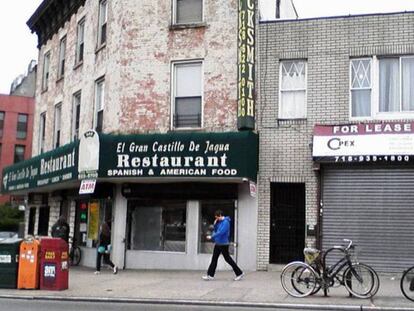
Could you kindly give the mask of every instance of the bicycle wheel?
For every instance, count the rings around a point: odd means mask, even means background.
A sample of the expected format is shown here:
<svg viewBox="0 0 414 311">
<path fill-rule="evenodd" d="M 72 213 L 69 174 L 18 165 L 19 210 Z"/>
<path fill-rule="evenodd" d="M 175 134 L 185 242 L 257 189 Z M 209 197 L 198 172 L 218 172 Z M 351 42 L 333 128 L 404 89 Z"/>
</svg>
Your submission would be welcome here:
<svg viewBox="0 0 414 311">
<path fill-rule="evenodd" d="M 302 262 L 293 262 L 284 267 L 281 274 L 281 283 L 284 290 L 290 295 L 294 297 L 305 297 L 313 293 L 315 290 L 318 279 L 316 274 L 310 266 Z"/>
<path fill-rule="evenodd" d="M 369 298 L 376 294 L 379 288 L 379 279 L 377 273 L 370 267 L 364 264 L 360 263 L 354 263 L 349 267 L 348 267 L 344 273 L 343 277 L 343 281 L 346 288 L 353 296 L 360 298 Z"/>
<path fill-rule="evenodd" d="M 78 246 L 74 246 L 76 247 L 73 247 L 70 255 L 70 264 L 73 266 L 78 266 L 81 260 L 81 251 L 79 247 Z"/>
<path fill-rule="evenodd" d="M 406 298 L 412 301 L 414 301 L 414 266 L 412 267 L 411 267 L 403 273 L 400 283 L 400 287 L 401 291 Z"/>
</svg>

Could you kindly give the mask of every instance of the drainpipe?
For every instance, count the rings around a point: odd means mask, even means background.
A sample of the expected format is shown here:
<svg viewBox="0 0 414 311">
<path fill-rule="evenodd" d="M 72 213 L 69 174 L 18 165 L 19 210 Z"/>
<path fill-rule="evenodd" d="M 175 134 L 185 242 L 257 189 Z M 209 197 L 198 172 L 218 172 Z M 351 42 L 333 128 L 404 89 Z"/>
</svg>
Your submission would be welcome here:
<svg viewBox="0 0 414 311">
<path fill-rule="evenodd" d="M 279 19 L 280 17 L 280 6 L 281 0 L 276 0 L 276 13 L 275 11 L 276 15 L 276 19 Z"/>
</svg>

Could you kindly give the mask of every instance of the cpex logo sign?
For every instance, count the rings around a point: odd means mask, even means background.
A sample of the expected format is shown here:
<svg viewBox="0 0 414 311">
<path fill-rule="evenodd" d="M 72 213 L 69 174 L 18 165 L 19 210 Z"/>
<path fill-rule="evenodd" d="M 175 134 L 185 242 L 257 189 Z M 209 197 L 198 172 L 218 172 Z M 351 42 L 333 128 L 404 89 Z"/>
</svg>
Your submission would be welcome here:
<svg viewBox="0 0 414 311">
<path fill-rule="evenodd" d="M 327 143 L 327 147 L 331 150 L 339 150 L 342 148 L 350 148 L 355 147 L 355 140 L 343 139 L 336 137 L 329 139 Z"/>
</svg>

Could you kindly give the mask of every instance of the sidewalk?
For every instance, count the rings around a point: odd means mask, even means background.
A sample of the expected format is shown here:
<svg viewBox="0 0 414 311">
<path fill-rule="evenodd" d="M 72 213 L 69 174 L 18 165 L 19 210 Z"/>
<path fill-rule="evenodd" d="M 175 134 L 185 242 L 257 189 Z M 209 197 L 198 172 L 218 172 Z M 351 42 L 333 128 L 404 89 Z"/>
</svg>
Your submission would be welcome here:
<svg viewBox="0 0 414 311">
<path fill-rule="evenodd" d="M 120 270 L 117 275 L 113 275 L 112 271 L 103 269 L 101 275 L 95 275 L 93 269 L 78 267 L 70 269 L 69 289 L 64 291 L 18 290 L 0 289 L 0 298 L 56 299 L 98 301 L 146 302 L 167 303 L 174 302 L 181 303 L 244 306 L 282 306 L 287 307 L 295 305 L 301 309 L 324 310 L 414 310 L 414 303 L 404 298 L 399 289 L 399 275 L 381 275 L 381 284 L 377 295 L 371 299 L 349 298 L 346 289 L 342 287 L 331 289 L 329 297 L 324 297 L 319 293 L 314 296 L 303 298 L 296 298 L 288 296 L 281 287 L 280 280 L 280 272 L 247 272 L 244 278 L 240 281 L 233 281 L 234 274 L 229 271 L 218 271 L 214 281 L 205 281 L 201 279 L 203 271 L 125 270 Z"/>
</svg>

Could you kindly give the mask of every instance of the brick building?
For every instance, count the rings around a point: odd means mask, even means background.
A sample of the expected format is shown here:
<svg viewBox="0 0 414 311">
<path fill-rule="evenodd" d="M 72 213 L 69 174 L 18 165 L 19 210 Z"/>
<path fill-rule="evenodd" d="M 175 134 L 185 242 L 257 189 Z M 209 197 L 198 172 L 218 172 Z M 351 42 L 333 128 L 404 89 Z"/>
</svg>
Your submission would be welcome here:
<svg viewBox="0 0 414 311">
<path fill-rule="evenodd" d="M 5 167 L 24 160 L 30 158 L 32 149 L 32 133 L 33 125 L 34 103 L 34 98 L 20 96 L 0 94 L 0 172 Z M 0 204 L 10 201 L 10 195 L 0 195 Z"/>
<path fill-rule="evenodd" d="M 351 238 L 358 244 L 360 260 L 371 264 L 380 271 L 400 271 L 410 263 L 414 254 L 412 223 L 414 216 L 413 200 L 414 110 L 412 94 L 414 87 L 414 12 L 379 14 L 265 22 L 259 25 L 259 98 L 260 106 L 257 121 L 260 134 L 258 236 L 258 269 L 266 269 L 269 264 L 283 264 L 296 259 L 303 259 L 302 250 L 305 245 L 326 248 L 342 242 L 342 238 Z"/>
<path fill-rule="evenodd" d="M 44 0 L 28 22 L 28 26 L 38 35 L 39 51 L 33 154 L 33 158 L 25 162 L 25 168 L 14 166 L 6 170 L 8 185 L 3 191 L 27 195 L 29 208 L 26 214 L 26 234 L 47 235 L 59 214 L 66 217 L 82 250 L 82 265 L 95 266 L 96 246 L 100 222 L 109 221 L 112 228 L 113 261 L 121 268 L 205 269 L 210 261 L 212 245 L 208 238 L 211 233 L 214 210 L 219 208 L 233 218 L 231 253 L 244 269 L 256 269 L 256 233 L 257 199 L 250 195 L 249 181 L 256 181 L 258 136 L 250 130 L 239 132 L 237 124 L 238 44 L 238 1 L 189 0 L 175 1 Z M 247 1 L 252 12 L 250 21 L 255 21 L 255 1 Z M 30 178 L 20 175 L 21 170 L 30 168 Z"/>
</svg>

